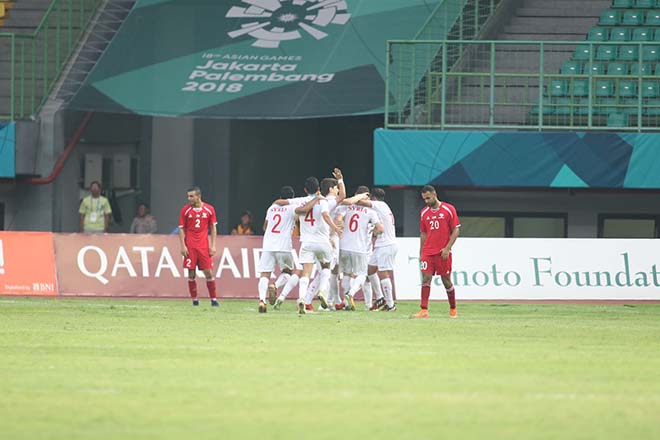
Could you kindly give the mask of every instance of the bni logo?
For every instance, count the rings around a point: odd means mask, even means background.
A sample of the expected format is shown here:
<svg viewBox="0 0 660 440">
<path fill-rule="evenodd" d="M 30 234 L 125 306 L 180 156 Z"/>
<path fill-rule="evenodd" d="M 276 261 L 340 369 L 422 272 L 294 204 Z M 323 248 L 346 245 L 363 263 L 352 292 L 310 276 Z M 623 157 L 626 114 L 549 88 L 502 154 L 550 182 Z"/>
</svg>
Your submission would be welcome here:
<svg viewBox="0 0 660 440">
<path fill-rule="evenodd" d="M 345 25 L 349 20 L 352 14 L 347 13 L 348 6 L 345 0 L 241 0 L 242 6 L 232 6 L 226 14 L 227 18 L 244 20 L 240 28 L 227 33 L 232 38 L 237 38 L 247 34 L 256 40 L 251 46 L 262 48 L 278 48 L 281 42 L 299 39 L 308 34 L 317 40 L 321 40 L 329 35 L 323 29 L 331 25 Z"/>
</svg>

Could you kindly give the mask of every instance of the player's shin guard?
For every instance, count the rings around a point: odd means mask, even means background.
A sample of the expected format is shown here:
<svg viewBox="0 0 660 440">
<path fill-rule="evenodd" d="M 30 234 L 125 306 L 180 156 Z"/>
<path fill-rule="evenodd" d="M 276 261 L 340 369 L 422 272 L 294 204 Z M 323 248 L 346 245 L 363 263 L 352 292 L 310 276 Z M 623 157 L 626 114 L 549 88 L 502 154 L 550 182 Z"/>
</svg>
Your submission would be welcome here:
<svg viewBox="0 0 660 440">
<path fill-rule="evenodd" d="M 351 287 L 350 288 L 349 294 L 353 297 L 362 286 L 367 276 L 363 275 L 358 275 L 357 277 L 352 279 L 350 283 Z"/>
<path fill-rule="evenodd" d="M 382 292 L 380 279 L 377 274 L 373 274 L 368 276 L 368 278 L 371 284 L 376 300 L 383 298 L 383 292 Z"/>
<path fill-rule="evenodd" d="M 268 286 L 269 279 L 266 277 L 262 277 L 259 279 L 258 286 L 258 290 L 259 300 L 266 302 L 266 301 Z"/>
<path fill-rule="evenodd" d="M 213 300 L 217 300 L 216 286 L 216 282 L 215 279 L 207 279 L 206 284 L 209 295 L 209 297 Z"/>
<path fill-rule="evenodd" d="M 279 298 L 283 300 L 286 299 L 287 295 L 293 290 L 298 283 L 299 281 L 299 276 L 296 274 L 292 274 L 294 275 L 291 275 L 284 287 L 281 293 Z"/>
<path fill-rule="evenodd" d="M 291 275 L 285 272 L 282 272 L 275 282 L 275 285 L 276 289 L 279 289 L 287 283 L 291 276 Z"/>
<path fill-rule="evenodd" d="M 340 303 L 338 288 L 338 274 L 331 274 L 329 282 L 328 297 L 328 302 L 332 304 L 336 304 Z"/>
<path fill-rule="evenodd" d="M 428 302 L 429 300 L 431 287 L 427 285 L 423 285 L 421 289 L 421 303 L 420 308 L 423 309 L 428 309 Z"/>
<path fill-rule="evenodd" d="M 455 309 L 456 307 L 455 290 L 453 285 L 451 288 L 447 289 L 446 288 L 446 292 L 450 308 Z"/>
<path fill-rule="evenodd" d="M 331 270 L 328 268 L 323 268 L 319 276 L 320 279 L 318 291 L 326 295 L 328 294 L 329 283 L 331 274 Z"/>
<path fill-rule="evenodd" d="M 344 295 L 348 294 L 350 290 L 352 277 L 348 276 L 349 275 L 344 274 L 341 282 L 342 290 L 344 294 Z"/>
<path fill-rule="evenodd" d="M 197 297 L 197 284 L 195 279 L 188 279 L 188 289 L 191 299 L 195 300 Z"/>
<path fill-rule="evenodd" d="M 392 282 L 390 278 L 386 278 L 381 281 L 384 295 L 386 302 L 389 307 L 393 307 L 394 305 L 393 293 Z"/>
<path fill-rule="evenodd" d="M 366 280 L 362 285 L 362 289 L 364 294 L 364 298 L 365 308 L 368 312 L 371 309 L 372 305 L 373 298 L 372 293 L 372 286 L 369 280 Z"/>
<path fill-rule="evenodd" d="M 305 300 L 309 284 L 309 278 L 307 277 L 301 277 L 299 280 L 299 300 Z"/>
</svg>

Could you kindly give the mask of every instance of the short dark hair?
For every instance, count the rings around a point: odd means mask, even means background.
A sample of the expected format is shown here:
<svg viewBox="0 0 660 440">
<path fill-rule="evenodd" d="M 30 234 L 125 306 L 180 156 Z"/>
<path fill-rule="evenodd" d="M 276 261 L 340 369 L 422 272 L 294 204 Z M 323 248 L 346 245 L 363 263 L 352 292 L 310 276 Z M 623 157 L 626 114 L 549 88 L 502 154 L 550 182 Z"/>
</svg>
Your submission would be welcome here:
<svg viewBox="0 0 660 440">
<path fill-rule="evenodd" d="M 308 177 L 305 181 L 304 188 L 308 194 L 314 194 L 318 191 L 319 187 L 319 182 L 317 178 L 315 177 Z"/>
<path fill-rule="evenodd" d="M 330 188 L 331 188 L 338 185 L 338 180 L 333 178 L 324 178 L 321 182 L 320 189 L 321 187 L 321 195 L 326 196 L 329 192 Z"/>
<path fill-rule="evenodd" d="M 144 206 L 147 209 L 149 209 L 149 207 L 147 203 L 143 202 L 139 202 L 137 205 L 138 209 L 140 206 Z"/>
<path fill-rule="evenodd" d="M 201 189 L 197 186 L 193 186 L 186 191 L 189 192 L 195 192 L 196 194 L 201 196 Z"/>
<path fill-rule="evenodd" d="M 102 189 L 102 185 L 99 180 L 95 180 L 90 183 L 90 188 L 96 184 L 99 188 L 101 191 Z"/>
<path fill-rule="evenodd" d="M 432 193 L 436 193 L 436 191 L 434 187 L 430 185 L 424 185 L 421 190 L 421 193 L 431 192 Z"/>
<path fill-rule="evenodd" d="M 280 190 L 280 198 L 285 199 L 294 198 L 295 196 L 295 192 L 292 186 L 282 186 Z"/>
<path fill-rule="evenodd" d="M 371 192 L 370 194 L 374 200 L 380 201 L 384 201 L 385 199 L 385 190 L 381 188 L 374 188 Z"/>
<path fill-rule="evenodd" d="M 368 187 L 364 185 L 359 185 L 361 186 L 358 186 L 355 192 L 355 195 L 363 194 L 365 193 L 369 193 L 370 191 L 369 187 Z"/>
</svg>

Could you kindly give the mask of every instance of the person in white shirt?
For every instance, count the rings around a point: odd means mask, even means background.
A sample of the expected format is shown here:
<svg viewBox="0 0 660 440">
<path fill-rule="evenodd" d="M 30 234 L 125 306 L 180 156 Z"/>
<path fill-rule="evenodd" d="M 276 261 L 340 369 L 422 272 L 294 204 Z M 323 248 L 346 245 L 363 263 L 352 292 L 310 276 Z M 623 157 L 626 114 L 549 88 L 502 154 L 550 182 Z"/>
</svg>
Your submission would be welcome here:
<svg viewBox="0 0 660 440">
<path fill-rule="evenodd" d="M 276 305 L 276 294 L 278 289 L 284 286 L 283 293 L 284 298 L 298 282 L 299 275 L 294 264 L 292 249 L 292 233 L 295 223 L 296 215 L 294 211 L 297 206 L 304 204 L 308 210 L 315 204 L 315 197 L 304 197 L 294 198 L 294 191 L 292 187 L 286 186 L 281 188 L 280 193 L 281 198 L 273 203 L 267 211 L 263 226 L 264 234 L 262 249 L 258 270 L 261 274 L 258 285 L 259 303 L 258 309 L 261 314 L 267 312 L 267 306 L 266 297 L 268 292 L 268 302 L 272 305 Z M 276 263 L 280 270 L 280 275 L 274 284 L 269 284 L 271 275 L 275 268 Z"/>
<path fill-rule="evenodd" d="M 368 268 L 368 257 L 371 247 L 371 240 L 372 234 L 377 236 L 383 232 L 384 228 L 376 211 L 366 206 L 362 206 L 360 201 L 357 205 L 349 206 L 343 206 L 338 209 L 338 218 L 344 225 L 344 232 L 340 240 L 340 255 L 339 259 L 340 269 L 347 281 L 344 287 L 349 289 L 345 292 L 346 302 L 351 310 L 355 309 L 354 297 L 366 280 Z M 371 290 L 364 288 L 365 298 L 365 307 L 368 311 L 371 307 L 372 298 L 368 297 Z M 360 186 L 356 195 L 363 194 L 368 195 L 368 187 Z"/>
<path fill-rule="evenodd" d="M 391 278 L 394 266 L 397 250 L 395 230 L 395 218 L 389 206 L 385 201 L 385 191 L 380 188 L 375 188 L 370 195 L 371 200 L 364 200 L 359 203 L 360 205 L 373 208 L 377 212 L 384 229 L 382 234 L 378 235 L 374 244 L 374 248 L 373 253 L 369 261 L 368 273 L 368 277 L 376 297 L 376 302 L 373 308 L 388 311 L 396 311 L 396 306 L 393 297 L 393 286 Z"/>
</svg>

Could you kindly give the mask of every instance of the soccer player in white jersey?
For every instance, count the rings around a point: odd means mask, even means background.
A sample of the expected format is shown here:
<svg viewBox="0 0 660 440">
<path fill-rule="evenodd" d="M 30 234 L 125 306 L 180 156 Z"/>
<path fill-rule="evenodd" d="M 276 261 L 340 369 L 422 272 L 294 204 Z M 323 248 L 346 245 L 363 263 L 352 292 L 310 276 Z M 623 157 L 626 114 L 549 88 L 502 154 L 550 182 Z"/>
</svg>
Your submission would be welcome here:
<svg viewBox="0 0 660 440">
<path fill-rule="evenodd" d="M 376 297 L 376 301 L 374 309 L 381 309 L 387 311 L 395 311 L 396 307 L 393 297 L 393 286 L 391 277 L 397 252 L 397 248 L 395 234 L 395 220 L 391 210 L 385 201 L 385 191 L 380 188 L 376 188 L 370 194 L 371 200 L 358 202 L 360 205 L 373 208 L 377 213 L 384 228 L 383 233 L 378 236 L 374 244 L 374 250 L 369 262 L 368 277 Z"/>
<path fill-rule="evenodd" d="M 301 246 L 299 262 L 304 266 L 299 282 L 299 289 L 298 310 L 300 314 L 306 314 L 305 299 L 309 283 L 309 278 L 315 262 L 319 263 L 321 267 L 319 292 L 319 300 L 327 306 L 324 294 L 329 286 L 330 270 L 330 264 L 332 257 L 332 248 L 330 242 L 330 230 L 334 231 L 341 236 L 342 231 L 333 221 L 330 215 L 329 202 L 320 198 L 310 211 L 305 211 L 304 206 L 299 206 L 295 210 L 300 219 Z M 305 184 L 305 190 L 309 195 L 313 188 L 309 177 Z M 316 190 L 318 190 L 318 180 L 313 178 L 316 182 Z"/>
<path fill-rule="evenodd" d="M 383 227 L 376 211 L 368 207 L 359 205 L 343 206 L 338 211 L 338 215 L 344 224 L 344 232 L 340 239 L 340 269 L 345 277 L 349 277 L 348 290 L 345 295 L 348 306 L 351 310 L 355 309 L 354 296 L 366 280 L 368 267 L 368 255 L 370 250 L 372 232 L 376 237 L 383 232 Z M 368 311 L 371 307 L 371 299 L 365 296 L 365 307 Z M 368 191 L 368 187 L 359 187 L 358 191 Z M 369 290 L 365 290 L 368 296 Z"/>
<path fill-rule="evenodd" d="M 292 233 L 295 223 L 296 216 L 294 210 L 301 204 L 305 204 L 306 209 L 311 209 L 315 202 L 315 197 L 306 197 L 294 198 L 294 191 L 292 187 L 286 186 L 281 188 L 280 194 L 281 198 L 273 203 L 267 211 L 263 226 L 264 234 L 262 249 L 258 270 L 261 274 L 258 285 L 259 303 L 259 313 L 267 312 L 266 296 L 268 291 L 270 297 L 269 302 L 273 305 L 277 304 L 275 296 L 278 289 L 282 286 L 286 287 L 283 292 L 284 297 L 297 284 L 299 275 L 294 272 L 294 263 L 292 251 Z M 270 277 L 277 263 L 281 273 L 274 285 L 269 285 Z M 286 204 L 281 203 L 284 199 Z"/>
</svg>

